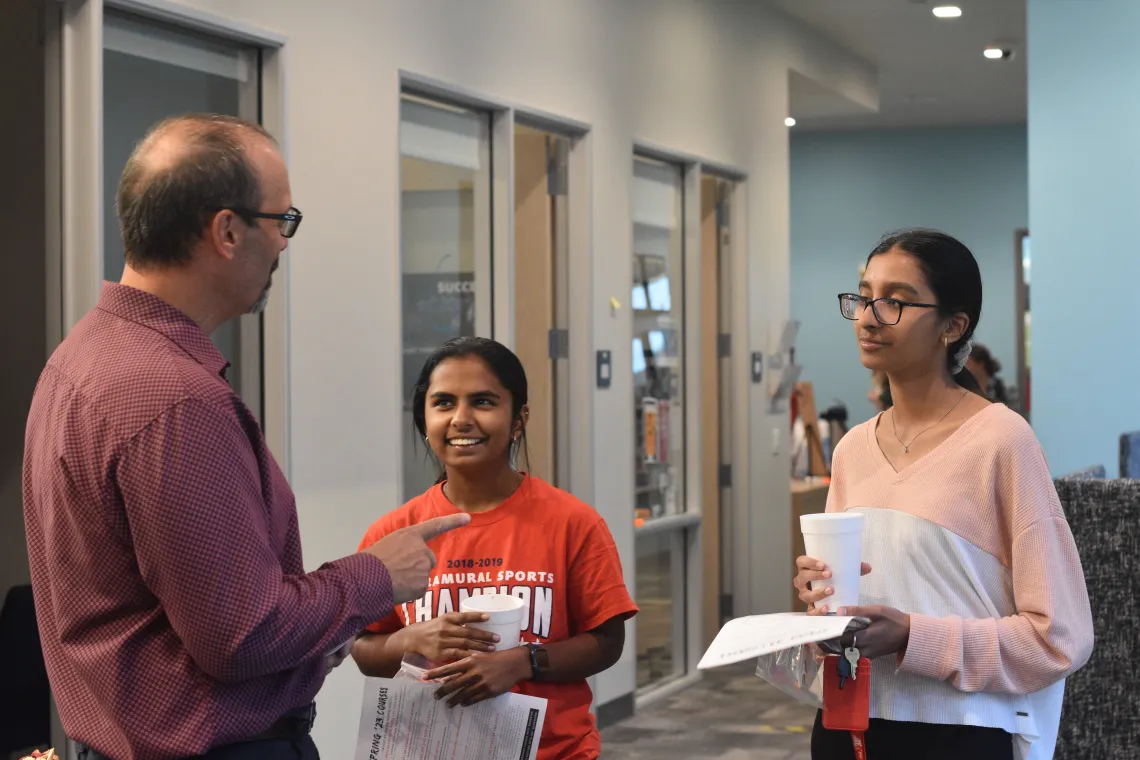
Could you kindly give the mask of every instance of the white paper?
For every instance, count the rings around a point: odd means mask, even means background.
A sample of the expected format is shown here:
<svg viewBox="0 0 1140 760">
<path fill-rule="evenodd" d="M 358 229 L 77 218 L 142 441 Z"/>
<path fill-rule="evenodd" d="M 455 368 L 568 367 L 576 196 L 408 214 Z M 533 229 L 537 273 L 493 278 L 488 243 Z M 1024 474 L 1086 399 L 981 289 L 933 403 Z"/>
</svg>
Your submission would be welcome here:
<svg viewBox="0 0 1140 760">
<path fill-rule="evenodd" d="M 836 638 L 842 635 L 853 618 L 849 616 L 810 616 L 800 613 L 780 613 L 765 615 L 749 616 L 733 619 L 724 625 L 698 664 L 698 669 L 703 670 L 728 665 L 804 644 L 818 642 Z"/>
<path fill-rule="evenodd" d="M 439 684 L 400 679 L 366 678 L 355 760 L 381 760 L 413 758 L 464 760 L 535 760 L 548 700 L 519 694 L 511 693 L 467 707 L 448 708 L 446 701 L 433 698 Z"/>
</svg>

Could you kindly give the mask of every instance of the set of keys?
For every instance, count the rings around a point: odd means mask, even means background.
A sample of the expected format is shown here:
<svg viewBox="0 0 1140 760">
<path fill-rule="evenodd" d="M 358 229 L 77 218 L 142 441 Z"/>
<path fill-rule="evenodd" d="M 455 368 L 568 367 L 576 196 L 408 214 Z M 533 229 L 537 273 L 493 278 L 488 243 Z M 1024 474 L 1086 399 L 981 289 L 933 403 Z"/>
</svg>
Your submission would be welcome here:
<svg viewBox="0 0 1140 760">
<path fill-rule="evenodd" d="M 859 662 L 861 657 L 860 652 L 855 646 L 845 648 L 843 656 L 839 658 L 837 663 L 839 679 L 838 688 L 843 689 L 844 685 L 848 679 L 853 681 L 857 680 Z"/>
</svg>

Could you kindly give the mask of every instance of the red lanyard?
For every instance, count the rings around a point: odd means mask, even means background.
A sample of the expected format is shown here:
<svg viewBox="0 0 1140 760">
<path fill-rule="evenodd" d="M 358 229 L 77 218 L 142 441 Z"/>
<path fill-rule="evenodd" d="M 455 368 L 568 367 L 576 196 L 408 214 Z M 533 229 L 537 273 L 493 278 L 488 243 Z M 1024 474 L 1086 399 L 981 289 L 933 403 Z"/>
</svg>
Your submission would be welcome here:
<svg viewBox="0 0 1140 760">
<path fill-rule="evenodd" d="M 823 724 L 826 729 L 850 732 L 856 760 L 867 760 L 864 735 L 869 725 L 869 712 L 871 664 L 867 658 L 859 658 L 854 678 L 841 676 L 839 666 L 840 656 L 830 655 L 824 659 L 823 700 Z"/>
</svg>

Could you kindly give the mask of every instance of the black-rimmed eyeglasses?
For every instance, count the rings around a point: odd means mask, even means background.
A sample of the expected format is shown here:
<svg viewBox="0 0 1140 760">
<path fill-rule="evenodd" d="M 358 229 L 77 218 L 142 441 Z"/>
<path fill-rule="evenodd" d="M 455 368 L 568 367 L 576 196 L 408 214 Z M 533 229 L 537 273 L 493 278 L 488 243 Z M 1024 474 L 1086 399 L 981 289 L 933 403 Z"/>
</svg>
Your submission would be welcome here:
<svg viewBox="0 0 1140 760">
<path fill-rule="evenodd" d="M 292 238 L 296 232 L 303 218 L 302 214 L 296 207 L 291 207 L 284 213 L 269 213 L 256 211 L 240 207 L 228 207 L 220 210 L 226 210 L 234 212 L 248 221 L 259 218 L 277 221 L 280 234 L 286 238 Z"/>
<path fill-rule="evenodd" d="M 841 313 L 844 318 L 854 321 L 860 318 L 869 306 L 872 310 L 873 315 L 880 324 L 890 326 L 898 324 L 904 307 L 925 308 L 938 308 L 935 304 L 909 302 L 891 298 L 872 299 L 856 294 L 847 293 L 838 295 Z"/>
</svg>

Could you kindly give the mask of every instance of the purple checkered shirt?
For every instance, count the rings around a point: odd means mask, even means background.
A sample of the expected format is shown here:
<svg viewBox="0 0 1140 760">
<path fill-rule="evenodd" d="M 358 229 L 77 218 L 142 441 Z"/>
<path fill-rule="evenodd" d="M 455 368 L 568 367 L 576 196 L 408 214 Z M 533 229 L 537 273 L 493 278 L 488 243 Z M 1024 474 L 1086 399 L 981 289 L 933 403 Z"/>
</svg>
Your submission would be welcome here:
<svg viewBox="0 0 1140 760">
<path fill-rule="evenodd" d="M 37 386 L 28 421 L 23 478 L 25 521 L 39 626 L 52 688 L 67 736 L 118 760 L 183 757 L 259 734 L 287 712 L 311 702 L 324 680 L 324 656 L 393 609 L 391 582 L 384 565 L 369 554 L 356 554 L 304 573 L 294 495 L 266 445 L 256 419 L 224 380 L 227 362 L 193 320 L 156 297 L 125 286 L 106 283 L 100 301 L 53 354 Z"/>
</svg>

